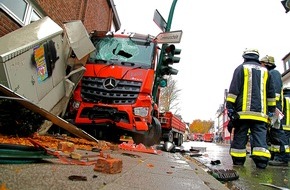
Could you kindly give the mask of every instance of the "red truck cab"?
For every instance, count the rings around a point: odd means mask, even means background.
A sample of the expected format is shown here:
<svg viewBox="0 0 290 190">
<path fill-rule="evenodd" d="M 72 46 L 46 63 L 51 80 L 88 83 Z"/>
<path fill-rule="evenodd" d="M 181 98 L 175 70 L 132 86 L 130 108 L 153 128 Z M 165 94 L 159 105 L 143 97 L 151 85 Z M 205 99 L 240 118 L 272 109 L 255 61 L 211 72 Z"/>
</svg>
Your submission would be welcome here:
<svg viewBox="0 0 290 190">
<path fill-rule="evenodd" d="M 114 136 L 118 138 L 122 135 L 131 135 L 136 143 L 142 143 L 148 146 L 153 145 L 160 142 L 161 128 L 160 123 L 158 119 L 157 106 L 153 100 L 152 93 L 155 77 L 155 72 L 160 49 L 155 41 L 153 36 L 132 33 L 124 34 L 109 33 L 109 34 L 94 32 L 90 38 L 96 49 L 95 51 L 91 53 L 85 66 L 86 70 L 74 93 L 73 97 L 70 103 L 69 113 L 67 115 L 75 125 L 93 130 L 97 137 L 101 138 L 105 136 Z"/>
</svg>

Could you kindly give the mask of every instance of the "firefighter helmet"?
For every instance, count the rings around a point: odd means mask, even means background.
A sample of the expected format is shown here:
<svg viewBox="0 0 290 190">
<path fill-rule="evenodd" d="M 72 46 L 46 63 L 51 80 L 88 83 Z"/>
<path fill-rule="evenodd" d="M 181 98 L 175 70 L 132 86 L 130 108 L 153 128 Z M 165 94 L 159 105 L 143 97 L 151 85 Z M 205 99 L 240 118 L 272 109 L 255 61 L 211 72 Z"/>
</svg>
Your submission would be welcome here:
<svg viewBox="0 0 290 190">
<path fill-rule="evenodd" d="M 276 67 L 274 57 L 273 56 L 269 56 L 267 55 L 261 59 L 260 62 L 263 63 L 270 68 L 272 68 L 272 69 Z"/>
<path fill-rule="evenodd" d="M 259 57 L 259 51 L 256 49 L 254 49 L 248 48 L 244 50 L 243 55 L 252 54 L 258 55 Z"/>
</svg>

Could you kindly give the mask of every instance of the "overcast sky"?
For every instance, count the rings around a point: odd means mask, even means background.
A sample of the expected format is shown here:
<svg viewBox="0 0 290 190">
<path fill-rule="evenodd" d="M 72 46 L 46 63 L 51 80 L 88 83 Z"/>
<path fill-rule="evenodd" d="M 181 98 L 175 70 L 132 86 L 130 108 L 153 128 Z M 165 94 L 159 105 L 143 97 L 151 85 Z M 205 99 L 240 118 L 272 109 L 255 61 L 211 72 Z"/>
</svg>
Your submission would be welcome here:
<svg viewBox="0 0 290 190">
<path fill-rule="evenodd" d="M 171 27 L 171 31 L 179 30 L 183 31 L 181 43 L 175 44 L 176 48 L 182 49 L 180 62 L 172 66 L 180 71 L 177 75 L 172 77 L 178 81 L 178 87 L 181 91 L 179 101 L 180 113 L 185 121 L 191 123 L 194 119 L 209 120 L 216 120 L 216 112 L 224 99 L 224 91 L 229 88 L 230 83 L 234 69 L 243 62 L 242 53 L 245 48 L 258 48 L 261 57 L 268 54 L 274 56 L 278 70 L 282 73 L 283 69 L 282 59 L 290 50 L 290 12 L 286 14 L 280 0 L 242 0 L 238 1 L 230 0 L 178 0 L 176 4 L 172 23 Z M 156 9 L 160 12 L 163 17 L 167 21 L 170 10 L 173 0 L 114 0 L 121 23 L 121 30 L 149 34 L 157 36 L 161 31 L 153 21 L 153 16 Z"/>
</svg>

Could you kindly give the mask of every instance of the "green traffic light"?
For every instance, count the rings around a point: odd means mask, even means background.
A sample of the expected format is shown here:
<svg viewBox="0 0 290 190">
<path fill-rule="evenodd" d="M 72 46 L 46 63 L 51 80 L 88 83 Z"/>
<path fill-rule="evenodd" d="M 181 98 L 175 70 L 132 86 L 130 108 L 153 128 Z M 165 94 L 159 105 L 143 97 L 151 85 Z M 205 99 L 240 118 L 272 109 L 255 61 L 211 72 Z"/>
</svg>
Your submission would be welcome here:
<svg viewBox="0 0 290 190">
<path fill-rule="evenodd" d="M 166 87 L 167 85 L 167 79 L 161 79 L 159 83 L 159 86 L 162 87 Z"/>
</svg>

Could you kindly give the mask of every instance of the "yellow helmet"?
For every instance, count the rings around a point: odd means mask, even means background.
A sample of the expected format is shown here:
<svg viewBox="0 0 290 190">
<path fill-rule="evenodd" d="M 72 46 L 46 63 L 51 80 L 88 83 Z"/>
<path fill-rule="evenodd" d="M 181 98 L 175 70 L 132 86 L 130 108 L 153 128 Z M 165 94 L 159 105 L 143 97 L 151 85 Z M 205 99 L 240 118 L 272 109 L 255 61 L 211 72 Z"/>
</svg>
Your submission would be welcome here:
<svg viewBox="0 0 290 190">
<path fill-rule="evenodd" d="M 248 48 L 244 50 L 243 55 L 250 54 L 254 54 L 259 56 L 259 51 L 256 49 L 252 49 Z"/>
</svg>

